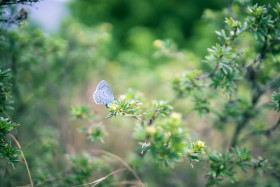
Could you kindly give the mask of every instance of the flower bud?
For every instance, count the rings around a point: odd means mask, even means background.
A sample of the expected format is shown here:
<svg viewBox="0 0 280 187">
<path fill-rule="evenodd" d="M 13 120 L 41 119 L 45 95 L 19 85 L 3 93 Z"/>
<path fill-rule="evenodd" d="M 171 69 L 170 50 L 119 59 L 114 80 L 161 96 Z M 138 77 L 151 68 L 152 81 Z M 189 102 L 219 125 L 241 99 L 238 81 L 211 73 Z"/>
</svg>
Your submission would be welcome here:
<svg viewBox="0 0 280 187">
<path fill-rule="evenodd" d="M 158 48 L 162 48 L 163 46 L 163 41 L 161 40 L 155 40 L 153 43 L 154 46 Z"/>
<path fill-rule="evenodd" d="M 151 135 L 155 134 L 156 130 L 156 128 L 152 126 L 148 126 L 146 129 L 147 133 L 151 134 Z"/>
<path fill-rule="evenodd" d="M 201 148 L 204 148 L 205 146 L 205 142 L 204 142 L 200 140 L 199 139 L 196 143 L 197 146 Z"/>
<path fill-rule="evenodd" d="M 175 119 L 179 121 L 182 119 L 182 115 L 180 113 L 172 112 L 170 116 L 172 119 Z"/>
<path fill-rule="evenodd" d="M 114 111 L 118 109 L 118 105 L 114 103 L 113 103 L 109 106 L 110 110 Z"/>
</svg>

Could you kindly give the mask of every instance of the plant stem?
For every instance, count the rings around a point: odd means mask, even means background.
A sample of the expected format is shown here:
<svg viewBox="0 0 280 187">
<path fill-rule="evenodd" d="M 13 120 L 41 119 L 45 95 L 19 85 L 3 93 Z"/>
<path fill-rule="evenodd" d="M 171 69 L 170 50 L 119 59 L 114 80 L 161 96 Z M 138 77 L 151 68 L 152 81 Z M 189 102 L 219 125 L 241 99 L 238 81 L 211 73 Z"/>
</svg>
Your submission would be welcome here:
<svg viewBox="0 0 280 187">
<path fill-rule="evenodd" d="M 241 132 L 248 123 L 250 120 L 254 115 L 253 116 L 254 111 L 256 114 L 257 112 L 255 108 L 260 98 L 265 92 L 266 91 L 265 89 L 261 89 L 260 85 L 257 82 L 257 77 L 260 66 L 257 66 L 256 72 L 253 72 L 254 75 L 252 76 L 249 75 L 249 81 L 251 76 L 252 77 L 252 81 L 251 79 L 252 85 L 252 89 L 255 89 L 256 93 L 252 98 L 252 102 L 251 107 L 247 108 L 249 109 L 244 112 L 243 120 L 239 123 L 238 123 L 236 128 L 230 145 L 231 147 L 235 147 L 237 144 L 238 138 Z M 255 62 L 259 61 L 259 65 L 266 57 L 267 50 L 267 39 L 266 39 L 263 45 L 259 60 L 256 60 L 255 58 L 254 62 Z M 250 75 L 250 68 L 247 68 L 247 71 Z"/>
<path fill-rule="evenodd" d="M 268 136 L 280 126 L 280 117 L 274 126 L 273 124 L 273 126 L 268 128 L 264 130 L 261 130 L 253 131 L 247 134 L 241 141 L 245 141 L 250 137 L 257 134 L 263 134 L 267 136 Z"/>
<path fill-rule="evenodd" d="M 142 181 L 138 175 L 136 173 L 129 165 L 129 164 L 124 161 L 123 159 L 116 155 L 112 153 L 102 150 L 93 150 L 93 152 L 97 152 L 109 155 L 120 161 L 134 176 L 142 187 L 145 187 L 144 183 Z"/>
<path fill-rule="evenodd" d="M 11 138 L 15 141 L 20 151 L 23 158 L 24 162 L 26 166 L 26 167 L 29 177 L 31 187 L 34 187 L 30 171 L 28 165 L 28 164 L 25 158 L 24 154 L 20 145 L 16 138 L 11 134 L 9 134 Z"/>
</svg>

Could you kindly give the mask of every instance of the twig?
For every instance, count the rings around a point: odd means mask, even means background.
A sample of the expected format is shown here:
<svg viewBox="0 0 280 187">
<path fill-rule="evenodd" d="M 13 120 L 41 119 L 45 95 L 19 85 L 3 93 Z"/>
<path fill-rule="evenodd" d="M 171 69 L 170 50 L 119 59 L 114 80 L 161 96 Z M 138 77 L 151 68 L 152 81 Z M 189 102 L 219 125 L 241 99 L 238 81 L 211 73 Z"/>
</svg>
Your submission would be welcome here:
<svg viewBox="0 0 280 187">
<path fill-rule="evenodd" d="M 216 62 L 216 65 L 213 71 L 206 75 L 195 78 L 198 80 L 201 80 L 213 77 L 218 69 L 219 67 L 219 62 Z"/>
<path fill-rule="evenodd" d="M 156 105 L 154 112 L 152 116 L 149 120 L 148 124 L 149 126 L 152 125 L 156 117 L 156 113 L 161 110 L 163 110 L 163 108 L 158 109 L 157 106 L 159 105 Z"/>
<path fill-rule="evenodd" d="M 249 111 L 253 111 L 255 110 L 257 114 L 257 112 L 255 108 L 260 98 L 264 92 L 261 90 L 259 88 L 256 83 L 257 90 L 257 94 L 253 96 L 252 100 L 252 104 L 250 108 L 243 113 L 243 120 L 239 123 L 238 123 L 236 128 L 234 132 L 234 134 L 230 145 L 231 147 L 235 147 L 237 143 L 238 139 L 239 136 L 241 132 L 251 119 L 253 117 L 252 113 L 248 112 Z"/>
<path fill-rule="evenodd" d="M 253 87 L 256 91 L 256 93 L 252 98 L 252 104 L 250 109 L 251 111 L 254 110 L 257 112 L 256 110 L 256 106 L 260 98 L 265 92 L 266 90 L 261 88 L 259 84 L 257 82 L 258 70 L 260 69 L 260 65 L 259 66 L 258 64 L 256 71 L 253 75 L 252 80 L 250 80 L 250 75 L 248 79 L 253 83 L 252 84 L 252 89 Z M 237 144 L 238 136 L 239 136 L 241 132 L 248 123 L 253 116 L 249 113 L 249 114 L 244 113 L 244 117 L 242 121 L 243 122 L 238 123 L 233 136 L 231 143 L 231 147 L 233 147 Z M 266 37 L 264 42 L 260 56 L 258 54 L 254 60 L 254 64 L 255 63 L 259 62 L 257 63 L 261 64 L 262 61 L 266 58 L 267 48 L 267 37 Z M 253 63 L 252 65 L 247 67 L 247 71 L 249 74 L 251 69 L 253 65 Z M 270 29 L 267 31 L 270 32 Z"/>
<path fill-rule="evenodd" d="M 144 183 L 142 181 L 138 175 L 136 173 L 129 165 L 129 164 L 124 161 L 123 159 L 116 155 L 112 153 L 102 150 L 94 150 L 92 151 L 97 152 L 109 155 L 120 161 L 134 176 L 139 182 L 141 186 L 145 187 Z"/>
<path fill-rule="evenodd" d="M 264 130 L 261 130 L 253 131 L 249 133 L 242 139 L 241 140 L 241 141 L 245 141 L 251 136 L 258 134 L 266 134 L 264 135 L 268 136 L 272 133 L 271 132 L 276 130 L 280 125 L 280 118 L 279 118 L 275 125 Z"/>
<path fill-rule="evenodd" d="M 125 185 L 136 185 L 140 183 L 137 181 L 122 181 L 120 182 L 115 182 L 110 185 L 118 185 L 116 186 Z"/>
<path fill-rule="evenodd" d="M 132 117 L 140 121 L 144 121 L 136 115 L 126 114 L 128 113 L 123 112 L 123 116 L 125 116 Z"/>
<path fill-rule="evenodd" d="M 83 186 L 92 185 L 93 183 L 93 187 L 94 186 L 105 180 L 110 176 L 115 174 L 124 170 L 126 170 L 126 168 L 122 168 L 120 169 L 119 169 L 115 171 L 114 171 L 107 175 L 101 178 L 89 183 L 79 185 L 71 186 L 74 187 Z"/>
<path fill-rule="evenodd" d="M 8 135 L 15 141 L 17 145 L 20 150 L 20 151 L 25 163 L 27 171 L 28 171 L 29 178 L 31 186 L 32 187 L 34 187 L 30 171 L 28 165 L 27 161 L 26 160 L 23 152 L 19 143 L 15 137 L 11 134 Z"/>
</svg>

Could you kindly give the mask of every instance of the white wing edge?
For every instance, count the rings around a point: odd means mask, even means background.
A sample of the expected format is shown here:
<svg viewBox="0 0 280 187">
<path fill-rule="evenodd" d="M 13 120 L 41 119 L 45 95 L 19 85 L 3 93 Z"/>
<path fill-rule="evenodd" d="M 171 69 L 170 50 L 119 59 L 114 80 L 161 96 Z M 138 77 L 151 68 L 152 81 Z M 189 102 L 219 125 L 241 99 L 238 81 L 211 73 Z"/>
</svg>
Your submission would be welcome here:
<svg viewBox="0 0 280 187">
<path fill-rule="evenodd" d="M 105 103 L 100 103 L 95 100 L 95 95 L 98 90 L 99 85 L 103 82 L 106 82 L 104 83 L 108 84 L 105 80 L 101 80 L 103 81 L 100 81 L 96 88 L 96 89 L 93 95 L 93 99 L 96 104 L 103 104 Z"/>
<path fill-rule="evenodd" d="M 95 100 L 95 95 L 97 90 L 96 89 L 93 95 L 93 99 L 96 104 L 100 104 Z"/>
</svg>

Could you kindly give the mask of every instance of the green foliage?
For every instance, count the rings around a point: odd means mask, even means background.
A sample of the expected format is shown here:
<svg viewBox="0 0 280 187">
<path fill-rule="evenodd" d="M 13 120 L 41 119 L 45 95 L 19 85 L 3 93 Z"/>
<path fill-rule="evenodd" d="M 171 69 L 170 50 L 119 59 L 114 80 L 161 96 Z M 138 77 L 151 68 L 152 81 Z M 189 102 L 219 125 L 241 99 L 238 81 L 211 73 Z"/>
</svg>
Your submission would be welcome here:
<svg viewBox="0 0 280 187">
<path fill-rule="evenodd" d="M 81 22 L 94 25 L 94 27 L 88 27 L 76 20 L 65 20 L 60 31 L 54 35 L 48 36 L 34 26 L 22 25 L 16 29 L 1 28 L 1 53 L 0 62 L 12 68 L 0 71 L 0 114 L 6 118 L 0 117 L 0 157 L 6 159 L 13 167 L 17 160 L 18 149 L 14 148 L 7 137 L 17 125 L 5 117 L 12 116 L 13 121 L 20 121 L 23 125 L 19 132 L 22 139 L 27 161 L 36 186 L 70 186 L 87 184 L 103 186 L 118 185 L 180 186 L 200 186 L 204 184 L 229 186 L 229 182 L 242 186 L 250 184 L 260 186 L 279 186 L 279 132 L 280 120 L 275 119 L 275 112 L 266 108 L 272 103 L 273 109 L 280 112 L 279 79 L 280 62 L 279 49 L 279 24 L 280 6 L 279 2 L 275 7 L 255 5 L 251 6 L 249 1 L 238 0 L 222 11 L 206 10 L 202 21 L 197 23 L 196 29 L 189 29 L 186 7 L 190 10 L 201 2 L 189 7 L 180 2 L 172 3 L 163 1 L 147 2 L 112 2 L 74 1 L 70 3 L 71 9 Z M 93 103 L 91 95 L 97 82 L 102 78 L 110 81 L 114 93 L 121 93 L 130 86 L 140 90 L 145 94 L 132 90 L 123 95 L 115 95 L 117 99 L 107 107 L 107 119 L 100 119 L 106 106 L 74 106 L 78 103 Z M 4 166 L 0 170 L 0 180 L 4 186 L 14 186 L 25 185 L 28 181 L 21 166 L 12 172 Z M 15 23 L 22 23 L 25 14 L 23 10 L 13 13 L 13 20 L 4 16 L 3 10 L 0 15 L 4 22 Z M 196 36 L 190 40 L 184 40 L 189 33 L 181 33 L 184 27 Z M 77 133 L 71 129 L 68 112 L 71 106 L 71 124 L 82 133 Z M 202 175 L 206 166 L 209 173 L 207 182 Z M 191 51 L 180 48 L 190 42 Z M 168 81 L 175 92 L 175 96 L 168 86 L 164 87 Z M 15 111 L 11 112 L 13 101 L 15 100 Z M 215 45 L 206 50 L 210 41 Z M 111 22 L 98 24 L 101 19 Z M 204 57 L 199 56 L 204 51 L 208 54 Z M 216 30 L 216 36 L 210 34 L 212 30 Z M 197 47 L 201 53 L 193 54 Z M 93 142 L 87 143 L 83 135 Z M 124 170 L 128 171 L 123 173 L 115 174 Z M 186 159 L 190 164 L 183 164 Z M 87 150 L 83 155 L 78 153 Z M 172 39 L 156 39 L 165 37 Z M 16 1 L 1 1 L 11 3 Z"/>
<path fill-rule="evenodd" d="M 192 109 L 196 111 L 197 111 L 200 116 L 204 115 L 210 112 L 209 108 L 209 104 L 208 100 L 204 98 L 199 95 L 195 95 L 193 100 L 195 104 L 194 108 Z"/>
<path fill-rule="evenodd" d="M 11 93 L 11 70 L 9 69 L 3 70 L 2 66 L 1 68 L 0 66 L 0 112 L 6 111 L 9 110 L 13 110 L 12 104 L 14 103 Z"/>
<path fill-rule="evenodd" d="M 73 120 L 80 119 L 86 119 L 90 121 L 93 120 L 94 116 L 94 115 L 90 113 L 90 108 L 87 106 L 81 106 L 77 107 L 72 107 L 71 110 L 71 115 Z"/>
<path fill-rule="evenodd" d="M 185 152 L 186 144 L 188 139 L 188 135 L 182 128 L 182 123 L 180 118 L 180 114 L 172 113 L 170 118 L 162 120 L 157 120 L 152 124 L 148 126 L 146 125 L 143 126 L 139 125 L 136 127 L 134 136 L 138 141 L 147 142 L 142 144 L 142 154 L 146 153 L 154 159 L 154 160 L 166 165 L 167 166 L 172 166 L 173 162 L 177 162 L 182 161 L 183 157 L 182 157 Z"/>
<path fill-rule="evenodd" d="M 224 176 L 225 177 L 233 183 L 237 181 L 236 180 L 234 176 L 234 170 L 236 167 L 240 167 L 244 172 L 248 172 L 246 170 L 252 166 L 248 163 L 251 161 L 251 157 L 249 156 L 249 152 L 244 148 L 240 151 L 238 147 L 234 147 L 231 152 L 227 151 L 227 152 L 218 153 L 216 152 L 212 152 L 208 154 L 210 163 L 210 170 L 209 174 L 211 179 L 208 183 L 208 185 L 216 185 L 223 180 Z"/>
<path fill-rule="evenodd" d="M 82 155 L 84 156 L 79 157 L 73 156 L 69 156 L 70 163 L 71 167 L 71 171 L 72 171 L 70 175 L 67 175 L 66 179 L 64 179 L 64 182 L 67 184 L 82 184 L 86 182 L 87 182 L 95 168 L 94 165 L 94 158 L 91 157 L 87 154 Z"/>
<path fill-rule="evenodd" d="M 199 162 L 200 159 L 199 154 L 202 153 L 204 154 L 205 153 L 204 150 L 206 147 L 205 142 L 203 142 L 200 140 L 199 140 L 195 143 L 193 142 L 188 144 L 187 148 L 187 152 L 186 156 L 189 160 L 192 167 L 193 167 L 193 166 L 192 162 L 194 161 Z"/>
<path fill-rule="evenodd" d="M 106 132 L 105 128 L 102 124 L 102 122 L 94 121 L 92 120 L 96 118 L 98 118 L 90 111 L 90 107 L 86 106 L 82 106 L 74 107 L 72 105 L 71 111 L 72 119 L 75 120 L 79 119 L 83 121 L 83 123 L 85 122 L 89 125 L 84 124 L 80 127 L 77 129 L 81 132 L 88 134 L 88 138 L 93 141 L 93 142 L 98 141 L 104 142 L 103 137 L 105 136 Z"/>
<path fill-rule="evenodd" d="M 131 116 L 136 117 L 140 115 L 139 110 L 141 110 L 141 105 L 143 104 L 138 101 L 140 100 L 135 100 L 132 98 L 124 96 L 121 96 L 117 103 L 114 103 L 109 106 L 109 113 L 107 116 L 107 118 L 110 118 L 114 116 L 116 117 L 118 115 Z"/>
<path fill-rule="evenodd" d="M 269 9 L 264 6 L 258 6 L 257 4 L 252 7 L 249 7 L 248 9 L 249 15 L 247 19 L 247 21 L 250 31 L 251 29 L 254 33 L 256 38 L 261 38 L 262 42 L 263 41 L 267 40 L 265 39 L 269 33 L 268 34 L 268 29 L 273 28 L 274 26 L 274 21 L 272 20 L 272 16 L 269 14 L 268 13 Z M 280 4 L 276 5 L 279 6 L 279 5 Z"/>
<path fill-rule="evenodd" d="M 15 168 L 14 164 L 18 162 L 19 162 L 18 157 L 19 152 L 18 148 L 13 146 L 12 144 L 8 139 L 8 134 L 16 127 L 20 125 L 10 122 L 10 120 L 6 118 L 0 117 L 0 158 L 3 158 L 7 160 L 8 164 L 9 164 L 14 168 Z"/>
<path fill-rule="evenodd" d="M 198 71 L 194 71 L 192 72 L 184 72 L 180 75 L 176 76 L 172 81 L 171 83 L 175 92 L 177 93 L 179 97 L 183 97 L 185 93 L 187 96 L 192 91 L 199 88 L 201 86 L 197 79 L 196 79 L 199 72 Z"/>
<path fill-rule="evenodd" d="M 194 160 L 199 162 L 198 154 L 203 152 L 201 146 L 201 150 L 196 146 L 190 142 L 190 138 L 186 130 L 183 126 L 181 114 L 172 112 L 173 108 L 165 101 L 153 101 L 152 104 L 139 102 L 144 98 L 139 97 L 132 90 L 128 94 L 120 96 L 120 97 L 116 102 L 109 105 L 109 113 L 107 118 L 114 116 L 125 116 L 134 118 L 140 122 L 134 130 L 134 136 L 136 140 L 140 141 L 142 147 L 138 149 L 141 154 L 146 155 L 161 164 L 168 166 L 173 166 L 175 162 L 182 162 L 184 158 L 189 158 L 191 163 Z"/>
<path fill-rule="evenodd" d="M 14 123 L 10 120 L 6 118 L 0 117 L 0 158 L 7 160 L 8 164 L 10 164 L 14 169 L 15 167 L 15 163 L 19 162 L 18 158 L 19 150 L 18 148 L 13 146 L 11 142 L 8 138 L 9 133 L 15 128 L 19 126 L 19 124 Z M 12 106 L 14 102 L 11 92 L 12 92 L 11 79 L 11 70 L 9 69 L 4 70 L 1 66 L 0 69 L 0 113 L 2 116 L 7 111 L 15 109 Z"/>
<path fill-rule="evenodd" d="M 277 92 L 273 92 L 272 97 L 272 103 L 273 109 L 277 111 L 278 112 L 280 112 L 280 90 Z"/>
<path fill-rule="evenodd" d="M 93 175 L 95 179 L 99 177 L 101 172 L 102 173 L 108 173 L 112 171 L 112 169 L 108 163 L 104 160 L 90 155 L 86 153 L 84 153 L 79 156 L 73 156 L 67 155 L 66 158 L 69 163 L 70 168 L 64 174 L 57 176 L 57 182 L 50 181 L 49 184 L 51 184 L 54 186 L 63 186 L 76 185 L 93 182 Z M 115 180 L 112 178 L 110 178 L 104 181 L 103 182 L 102 176 L 99 180 L 98 178 L 96 184 L 94 185 L 98 184 L 100 186 L 105 186 L 113 182 Z M 46 182 L 43 179 L 41 185 Z"/>
<path fill-rule="evenodd" d="M 101 140 L 99 141 L 104 142 L 103 139 L 103 137 L 106 133 L 104 126 L 102 124 L 99 124 L 95 125 L 90 128 L 88 134 L 89 132 L 89 137 L 92 141 L 96 141 Z"/>
<path fill-rule="evenodd" d="M 230 145 L 232 148 L 239 144 L 239 137 L 243 130 L 256 129 L 252 127 L 254 123 L 257 124 L 257 121 L 266 116 L 265 107 L 256 107 L 260 101 L 260 97 L 264 95 L 268 90 L 273 91 L 272 105 L 275 110 L 279 111 L 279 95 L 277 91 L 279 88 L 279 60 L 274 59 L 279 55 L 279 42 L 276 42 L 280 30 L 279 23 L 279 15 L 277 11 L 279 4 L 277 4 L 275 10 L 270 7 L 256 5 L 248 8 L 247 16 L 242 22 L 237 19 L 233 19 L 229 13 L 225 15 L 229 17 L 225 19 L 226 26 L 222 27 L 221 31 L 216 31 L 219 42 L 214 46 L 208 49 L 209 55 L 206 56 L 204 62 L 210 65 L 213 70 L 205 75 L 196 74 L 192 79 L 186 76 L 175 77 L 172 82 L 172 86 L 178 97 L 186 96 L 195 102 L 193 109 L 198 111 L 202 115 L 214 113 L 215 119 L 212 124 L 219 130 L 222 130 L 224 134 L 229 126 L 236 125 Z M 253 165 L 250 159 L 249 152 L 244 148 L 241 152 L 237 147 L 234 150 L 220 154 L 210 152 L 208 154 L 211 165 L 211 169 L 209 181 L 208 185 L 218 184 L 226 177 L 232 182 L 236 182 L 234 169 L 237 165 L 245 172 L 249 167 L 246 162 L 251 162 L 250 165 Z M 259 134 L 269 134 L 280 126 L 278 121 L 273 127 L 262 127 L 262 130 L 253 131 L 242 139 L 249 140 L 251 135 Z M 243 37 L 250 38 L 255 38 L 255 41 L 248 41 Z M 234 18 L 238 18 L 237 14 Z M 277 159 L 273 161 L 277 163 Z M 227 97 L 224 97 L 225 93 Z M 249 128 L 245 127 L 252 126 Z"/>
</svg>

